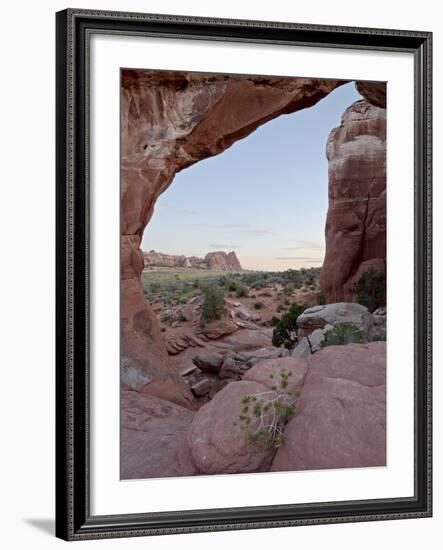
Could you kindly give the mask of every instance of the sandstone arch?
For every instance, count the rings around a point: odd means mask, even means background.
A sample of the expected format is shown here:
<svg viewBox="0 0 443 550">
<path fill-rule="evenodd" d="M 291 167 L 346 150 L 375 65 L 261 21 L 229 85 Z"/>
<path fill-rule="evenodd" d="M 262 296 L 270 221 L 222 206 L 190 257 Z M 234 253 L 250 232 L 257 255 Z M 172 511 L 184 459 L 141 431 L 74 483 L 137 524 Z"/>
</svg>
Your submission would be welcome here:
<svg viewBox="0 0 443 550">
<path fill-rule="evenodd" d="M 143 295 L 140 279 L 143 266 L 143 258 L 139 247 L 144 230 L 152 215 L 156 199 L 171 183 L 176 173 L 200 160 L 221 153 L 236 141 L 245 137 L 261 125 L 273 118 L 312 106 L 346 81 L 301 78 L 206 74 L 202 73 L 170 73 L 159 71 L 126 70 L 122 70 L 121 87 L 121 129 L 122 133 L 121 174 L 121 290 L 122 374 L 124 383 L 178 403 L 191 405 L 192 399 L 185 386 L 169 367 L 168 356 L 162 340 L 155 315 Z M 365 98 L 375 94 L 370 84 L 366 83 Z"/>
</svg>

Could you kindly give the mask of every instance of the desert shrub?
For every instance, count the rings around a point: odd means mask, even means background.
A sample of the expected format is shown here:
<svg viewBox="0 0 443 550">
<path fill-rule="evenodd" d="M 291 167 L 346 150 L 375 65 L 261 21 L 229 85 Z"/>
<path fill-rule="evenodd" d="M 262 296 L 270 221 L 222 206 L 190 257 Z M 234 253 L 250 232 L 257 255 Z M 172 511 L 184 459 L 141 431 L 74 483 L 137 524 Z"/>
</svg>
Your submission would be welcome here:
<svg viewBox="0 0 443 550">
<path fill-rule="evenodd" d="M 371 267 L 361 276 L 357 284 L 357 302 L 367 307 L 370 312 L 374 311 L 378 308 L 386 305 L 386 277 L 384 273 L 377 271 Z"/>
<path fill-rule="evenodd" d="M 292 285 L 286 285 L 283 290 L 284 292 L 287 296 L 291 296 L 293 294 L 294 290 L 294 286 Z"/>
<path fill-rule="evenodd" d="M 154 294 L 161 292 L 161 285 L 158 283 L 151 283 L 150 288 L 150 292 Z"/>
<path fill-rule="evenodd" d="M 296 341 L 297 319 L 303 312 L 306 308 L 306 306 L 295 303 L 290 307 L 288 312 L 284 314 L 279 322 L 274 327 L 272 339 L 272 344 L 277 347 L 283 346 L 286 340 L 291 341 L 291 347 L 293 347 Z"/>
<path fill-rule="evenodd" d="M 289 306 L 290 304 L 290 300 L 287 298 L 285 298 L 283 303 L 285 304 L 283 305 Z"/>
<path fill-rule="evenodd" d="M 287 308 L 286 307 L 283 303 L 279 303 L 281 304 L 278 304 L 277 308 L 277 312 L 287 311 L 286 310 Z"/>
<path fill-rule="evenodd" d="M 262 309 L 264 305 L 263 302 L 259 301 L 258 301 L 254 303 L 254 308 L 258 310 L 258 309 Z"/>
<path fill-rule="evenodd" d="M 344 345 L 352 343 L 364 343 L 366 334 L 355 325 L 351 323 L 337 323 L 332 329 L 325 333 L 320 344 L 322 348 L 334 345 Z"/>
<path fill-rule="evenodd" d="M 248 288 L 243 284 L 239 284 L 237 287 L 236 292 L 236 296 L 239 298 L 248 296 Z"/>
<path fill-rule="evenodd" d="M 272 293 L 268 292 L 270 291 L 267 291 L 260 293 L 259 296 L 268 297 L 272 297 Z"/>
<path fill-rule="evenodd" d="M 296 411 L 295 401 L 298 394 L 287 389 L 292 373 L 283 369 L 278 376 L 272 371 L 269 376 L 273 383 L 270 390 L 265 391 L 246 396 L 241 400 L 242 406 L 239 422 L 241 428 L 247 432 L 247 442 L 252 445 L 256 445 L 260 452 L 279 447 L 284 443 L 284 427 Z"/>
<path fill-rule="evenodd" d="M 181 322 L 186 322 L 188 319 L 186 315 L 182 312 L 180 312 L 178 316 L 177 320 Z"/>
<path fill-rule="evenodd" d="M 320 290 L 317 294 L 317 300 L 319 305 L 325 305 L 326 303 L 325 295 L 324 294 L 322 290 Z"/>
<path fill-rule="evenodd" d="M 238 286 L 236 282 L 232 280 L 227 283 L 227 290 L 230 292 L 234 292 L 236 291 Z"/>
<path fill-rule="evenodd" d="M 386 331 L 384 330 L 382 331 L 377 333 L 373 336 L 372 341 L 382 341 L 386 342 Z"/>
<path fill-rule="evenodd" d="M 289 350 L 293 348 L 294 344 L 293 340 L 287 339 L 283 342 L 283 346 L 284 348 Z"/>
<path fill-rule="evenodd" d="M 208 285 L 203 290 L 203 299 L 201 315 L 201 323 L 204 324 L 216 319 L 220 319 L 225 313 L 224 297 L 224 293 L 219 287 L 212 285 Z"/>
<path fill-rule="evenodd" d="M 279 323 L 280 319 L 278 317 L 274 316 L 273 315 L 270 321 L 270 325 L 272 326 L 276 326 Z"/>
<path fill-rule="evenodd" d="M 266 285 L 267 284 L 263 281 L 257 281 L 251 284 L 251 288 L 258 290 L 259 290 L 265 287 Z"/>
</svg>

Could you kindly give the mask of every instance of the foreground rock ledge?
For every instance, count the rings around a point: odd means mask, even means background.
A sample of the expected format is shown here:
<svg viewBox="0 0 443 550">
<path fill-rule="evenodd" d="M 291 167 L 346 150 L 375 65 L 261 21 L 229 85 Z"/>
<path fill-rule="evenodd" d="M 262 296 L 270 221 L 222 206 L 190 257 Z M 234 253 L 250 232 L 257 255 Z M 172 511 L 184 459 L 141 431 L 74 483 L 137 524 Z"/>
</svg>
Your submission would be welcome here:
<svg viewBox="0 0 443 550">
<path fill-rule="evenodd" d="M 375 342 L 364 345 L 351 344 L 344 346 L 331 346 L 309 357 L 309 367 L 302 393 L 297 405 L 297 415 L 290 421 L 285 430 L 285 442 L 276 454 L 271 467 L 271 471 L 278 471 L 386 466 L 386 344 L 382 342 Z"/>
<path fill-rule="evenodd" d="M 386 465 L 386 345 L 383 341 L 367 344 L 351 344 L 344 346 L 331 346 L 306 359 L 294 358 L 283 358 L 263 361 L 248 371 L 242 382 L 232 382 L 217 394 L 211 402 L 201 408 L 190 425 L 187 441 L 193 463 L 200 472 L 208 474 L 237 473 L 264 471 L 284 471 L 379 466 Z M 235 424 L 241 412 L 241 397 L 270 388 L 269 374 L 277 375 L 282 369 L 293 373 L 290 389 L 301 389 L 301 396 L 297 401 L 297 413 L 284 430 L 284 442 L 274 455 L 273 449 L 263 454 L 254 446 L 246 443 L 246 434 Z"/>
</svg>

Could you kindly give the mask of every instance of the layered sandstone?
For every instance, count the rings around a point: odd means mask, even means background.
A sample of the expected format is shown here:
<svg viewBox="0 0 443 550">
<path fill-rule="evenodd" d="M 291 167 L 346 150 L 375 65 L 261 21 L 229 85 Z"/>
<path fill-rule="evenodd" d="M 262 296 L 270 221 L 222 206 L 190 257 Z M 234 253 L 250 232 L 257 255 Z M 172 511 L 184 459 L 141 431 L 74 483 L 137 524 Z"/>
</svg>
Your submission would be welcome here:
<svg viewBox="0 0 443 550">
<path fill-rule="evenodd" d="M 345 81 L 302 78 L 272 77 L 132 70 L 126 69 L 121 72 L 121 181 L 121 350 L 124 361 L 123 383 L 187 406 L 192 406 L 192 396 L 180 378 L 173 372 L 154 312 L 143 296 L 140 278 L 144 265 L 140 244 L 144 230 L 152 215 L 157 198 L 172 182 L 176 173 L 200 160 L 220 153 L 270 119 L 312 106 Z"/>
<path fill-rule="evenodd" d="M 329 163 L 329 204 L 325 229 L 326 243 L 326 251 L 320 282 L 327 302 L 347 302 L 354 301 L 356 297 L 356 286 L 361 275 L 371 267 L 379 271 L 385 271 L 386 251 L 386 110 L 361 99 L 347 109 L 343 115 L 341 125 L 330 133 L 327 144 L 327 156 Z M 369 94 L 371 83 L 365 83 L 364 88 L 358 87 L 369 97 L 381 103 L 380 93 L 380 84 L 376 83 L 373 94 Z"/>
<path fill-rule="evenodd" d="M 143 252 L 144 264 L 146 266 L 175 267 L 206 269 L 214 269 L 224 271 L 241 271 L 242 267 L 234 250 L 228 253 L 221 251 L 210 252 L 203 258 L 195 256 L 175 255 L 166 254 L 152 250 L 148 252 Z"/>
</svg>

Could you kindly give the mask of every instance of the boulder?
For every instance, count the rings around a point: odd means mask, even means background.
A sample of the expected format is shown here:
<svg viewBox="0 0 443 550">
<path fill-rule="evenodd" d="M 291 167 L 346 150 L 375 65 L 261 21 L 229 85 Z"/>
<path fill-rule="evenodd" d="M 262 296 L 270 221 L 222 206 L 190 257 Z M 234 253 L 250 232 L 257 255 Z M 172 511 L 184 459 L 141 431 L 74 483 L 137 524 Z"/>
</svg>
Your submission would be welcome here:
<svg viewBox="0 0 443 550">
<path fill-rule="evenodd" d="M 239 318 L 245 321 L 247 321 L 256 322 L 261 320 L 261 316 L 254 313 L 243 307 L 239 307 L 235 312 L 235 315 Z"/>
<path fill-rule="evenodd" d="M 243 406 L 242 399 L 249 395 L 256 394 L 265 390 L 265 386 L 256 382 L 247 381 L 231 382 L 217 393 L 212 400 L 201 408 L 196 414 L 188 432 L 188 443 L 193 462 L 202 474 L 217 474 L 240 473 L 268 471 L 274 450 L 259 451 L 255 445 L 251 445 L 247 440 L 247 432 L 241 428 L 239 421 Z M 250 429 L 254 429 L 256 423 L 252 422 Z"/>
<path fill-rule="evenodd" d="M 200 397 L 208 394 L 210 390 L 211 385 L 209 380 L 206 378 L 204 378 L 190 386 L 191 390 L 196 397 Z"/>
<path fill-rule="evenodd" d="M 196 470 L 195 466 L 179 464 L 177 457 L 178 448 L 184 433 L 186 433 L 193 418 L 194 412 L 173 403 L 148 394 L 135 391 L 123 390 L 121 396 L 121 420 L 120 473 L 121 479 L 140 479 L 158 477 L 166 477 L 184 475 L 193 475 Z"/>
<path fill-rule="evenodd" d="M 217 352 L 210 352 L 206 353 L 203 353 L 196 356 L 192 359 L 193 363 L 203 372 L 215 373 L 219 372 L 223 362 L 224 358 L 224 354 Z"/>
<path fill-rule="evenodd" d="M 211 340 L 215 340 L 227 335 L 231 334 L 238 330 L 237 324 L 233 323 L 231 319 L 223 318 L 224 319 L 215 320 L 205 324 L 201 328 L 201 333 Z"/>
<path fill-rule="evenodd" d="M 307 337 L 303 337 L 294 348 L 291 353 L 292 358 L 300 358 L 307 357 L 312 354 L 311 353 L 311 349 L 309 341 Z"/>
<path fill-rule="evenodd" d="M 315 329 L 312 333 L 307 336 L 309 342 L 310 348 L 311 353 L 315 353 L 322 349 L 321 344 L 326 333 L 330 331 L 334 327 L 330 324 L 326 324 L 324 328 L 320 329 Z"/>
<path fill-rule="evenodd" d="M 296 416 L 287 424 L 284 433 L 284 444 L 277 450 L 271 467 L 271 471 L 279 471 L 380 466 L 386 465 L 386 346 L 384 342 L 375 342 L 368 344 L 351 344 L 344 346 L 330 346 L 309 357 L 309 366 L 301 396 L 298 400 Z"/>
<path fill-rule="evenodd" d="M 254 351 L 258 348 L 268 348 L 272 347 L 272 328 L 265 328 L 249 329 L 244 328 L 239 330 L 234 334 L 231 335 L 224 339 L 224 343 L 231 349 L 238 352 Z"/>
<path fill-rule="evenodd" d="M 243 380 L 257 382 L 269 389 L 276 383 L 279 388 L 280 374 L 283 370 L 290 374 L 289 381 L 286 391 L 299 390 L 303 385 L 308 368 L 308 362 L 305 358 L 283 357 L 285 358 L 271 359 L 262 361 L 247 371 L 243 376 Z"/>
<path fill-rule="evenodd" d="M 297 319 L 298 331 L 298 336 L 307 336 L 317 329 L 322 329 L 329 325 L 334 325 L 340 323 L 352 323 L 366 334 L 374 322 L 372 316 L 366 307 L 359 304 L 342 302 L 331 304 L 314 306 L 305 310 Z"/>
</svg>

